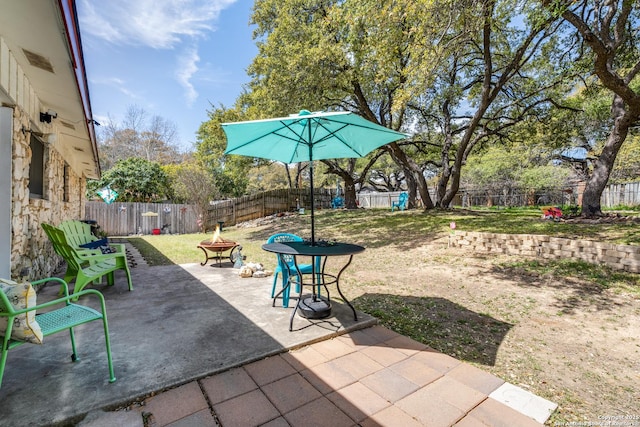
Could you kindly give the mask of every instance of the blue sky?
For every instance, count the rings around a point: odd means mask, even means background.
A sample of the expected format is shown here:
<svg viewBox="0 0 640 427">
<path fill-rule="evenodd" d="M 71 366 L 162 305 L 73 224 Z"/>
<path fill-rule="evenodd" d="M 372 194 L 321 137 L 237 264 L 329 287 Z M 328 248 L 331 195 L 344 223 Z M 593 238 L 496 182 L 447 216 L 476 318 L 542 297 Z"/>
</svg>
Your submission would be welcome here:
<svg viewBox="0 0 640 427">
<path fill-rule="evenodd" d="M 101 123 L 107 123 L 110 119 L 120 124 L 129 106 L 135 105 L 146 111 L 149 116 L 160 116 L 176 124 L 181 149 L 191 149 L 199 125 L 207 119 L 207 110 L 222 105 L 231 107 L 249 79 L 245 71 L 257 53 L 249 23 L 253 0 L 79 0 L 77 4 L 94 119 Z"/>
</svg>

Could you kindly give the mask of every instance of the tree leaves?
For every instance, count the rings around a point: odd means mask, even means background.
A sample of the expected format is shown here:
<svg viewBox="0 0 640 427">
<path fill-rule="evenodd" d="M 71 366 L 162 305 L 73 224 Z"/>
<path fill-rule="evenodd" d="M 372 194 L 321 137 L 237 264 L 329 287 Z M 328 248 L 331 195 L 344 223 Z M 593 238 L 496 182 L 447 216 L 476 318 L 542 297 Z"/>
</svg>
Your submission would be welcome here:
<svg viewBox="0 0 640 427">
<path fill-rule="evenodd" d="M 168 178 L 158 163 L 154 162 L 150 162 L 141 158 L 132 157 L 127 159 L 118 161 L 113 167 L 104 173 L 99 181 L 94 181 L 89 188 L 97 188 L 109 186 L 119 194 L 117 200 L 121 202 L 156 202 L 168 199 L 170 192 Z"/>
</svg>

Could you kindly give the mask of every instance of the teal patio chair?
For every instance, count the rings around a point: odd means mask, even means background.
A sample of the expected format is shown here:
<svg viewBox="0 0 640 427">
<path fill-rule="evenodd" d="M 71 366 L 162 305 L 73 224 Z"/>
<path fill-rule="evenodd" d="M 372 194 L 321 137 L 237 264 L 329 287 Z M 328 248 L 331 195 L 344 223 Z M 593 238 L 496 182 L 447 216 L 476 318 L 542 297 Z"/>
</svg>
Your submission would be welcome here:
<svg viewBox="0 0 640 427">
<path fill-rule="evenodd" d="M 288 307 L 290 295 L 290 286 L 287 286 L 290 279 L 289 272 L 293 275 L 298 275 L 294 265 L 294 257 L 291 255 L 276 255 L 278 265 L 276 267 L 274 271 L 274 277 L 271 295 L 271 299 L 276 296 L 276 287 L 279 275 L 282 275 L 282 293 L 283 307 Z M 266 244 L 285 242 L 303 242 L 302 238 L 294 234 L 288 233 L 279 233 L 269 237 Z M 298 264 L 298 268 L 302 274 L 313 274 L 312 264 Z M 320 258 L 316 258 L 316 272 L 320 273 Z M 296 291 L 300 292 L 299 285 Z"/>
<path fill-rule="evenodd" d="M 399 196 L 398 201 L 392 203 L 392 213 L 396 207 L 400 210 L 405 210 L 407 206 L 408 198 L 408 193 L 406 192 L 402 192 Z"/>
</svg>

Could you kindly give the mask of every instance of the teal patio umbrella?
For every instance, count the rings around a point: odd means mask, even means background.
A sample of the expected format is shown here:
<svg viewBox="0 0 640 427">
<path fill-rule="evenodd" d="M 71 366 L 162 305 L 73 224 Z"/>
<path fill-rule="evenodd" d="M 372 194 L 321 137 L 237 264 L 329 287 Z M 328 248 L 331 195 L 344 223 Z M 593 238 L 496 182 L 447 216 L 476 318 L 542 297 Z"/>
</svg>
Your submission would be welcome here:
<svg viewBox="0 0 640 427">
<path fill-rule="evenodd" d="M 311 244 L 315 245 L 313 178 L 313 160 L 363 157 L 375 149 L 391 142 L 406 138 L 405 134 L 381 126 L 351 112 L 310 112 L 303 109 L 300 113 L 280 118 L 229 123 L 223 123 L 222 127 L 227 137 L 227 147 L 224 154 L 236 154 L 279 161 L 286 163 L 310 162 L 311 209 Z"/>
<path fill-rule="evenodd" d="M 118 194 L 115 190 L 111 189 L 109 185 L 106 185 L 108 186 L 102 188 L 97 191 L 97 194 L 103 199 L 105 203 L 110 204 L 116 200 L 118 196 Z"/>
</svg>

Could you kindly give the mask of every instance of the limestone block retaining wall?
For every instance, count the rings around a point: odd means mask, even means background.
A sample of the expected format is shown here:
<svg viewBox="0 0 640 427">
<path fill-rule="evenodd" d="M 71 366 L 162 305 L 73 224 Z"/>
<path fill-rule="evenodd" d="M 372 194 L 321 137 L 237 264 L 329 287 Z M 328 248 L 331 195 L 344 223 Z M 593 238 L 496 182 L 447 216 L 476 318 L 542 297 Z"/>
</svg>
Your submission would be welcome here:
<svg viewBox="0 0 640 427">
<path fill-rule="evenodd" d="M 456 230 L 454 234 L 449 237 L 451 245 L 470 249 L 474 251 L 543 258 L 548 259 L 574 259 L 597 264 L 605 264 L 617 270 L 640 273 L 640 246 L 622 245 L 585 240 L 578 240 L 541 235 L 506 234 L 496 233 L 466 232 Z"/>
</svg>

